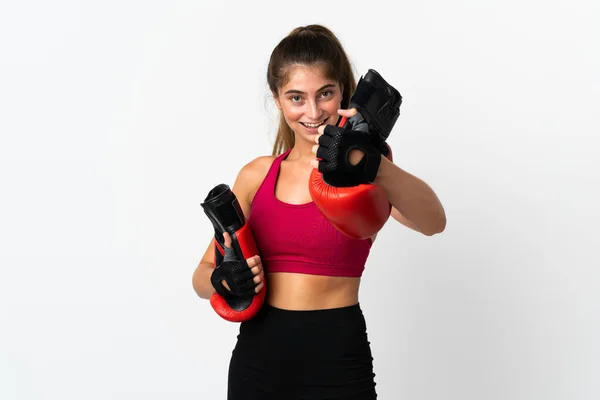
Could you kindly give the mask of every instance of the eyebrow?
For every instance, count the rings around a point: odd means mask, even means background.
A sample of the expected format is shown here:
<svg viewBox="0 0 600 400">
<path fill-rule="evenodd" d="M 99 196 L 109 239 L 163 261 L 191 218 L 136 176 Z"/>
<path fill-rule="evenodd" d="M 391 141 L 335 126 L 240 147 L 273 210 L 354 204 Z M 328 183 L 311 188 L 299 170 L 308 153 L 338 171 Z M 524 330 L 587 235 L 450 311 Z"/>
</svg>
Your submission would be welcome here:
<svg viewBox="0 0 600 400">
<path fill-rule="evenodd" d="M 298 90 L 292 90 L 294 89 L 290 90 L 289 90 L 284 93 L 285 95 L 294 93 L 295 94 L 304 94 L 306 93 Z M 336 87 L 335 86 L 334 84 L 327 84 L 325 85 L 317 90 L 317 91 L 321 91 L 328 88 L 332 87 Z"/>
</svg>

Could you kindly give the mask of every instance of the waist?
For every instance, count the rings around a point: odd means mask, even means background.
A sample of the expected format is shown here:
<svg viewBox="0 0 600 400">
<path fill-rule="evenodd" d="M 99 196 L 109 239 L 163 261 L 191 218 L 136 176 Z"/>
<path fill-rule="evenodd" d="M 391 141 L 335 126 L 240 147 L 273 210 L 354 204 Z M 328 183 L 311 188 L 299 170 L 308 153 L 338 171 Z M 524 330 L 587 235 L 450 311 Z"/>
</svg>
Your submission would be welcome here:
<svg viewBox="0 0 600 400">
<path fill-rule="evenodd" d="M 267 303 L 274 307 L 289 310 L 318 310 L 331 309 L 356 305 L 358 301 L 358 295 L 360 283 L 360 278 L 354 277 L 338 277 L 314 275 L 299 273 L 291 273 L 269 272 L 266 279 L 268 290 Z"/>
<path fill-rule="evenodd" d="M 357 263 L 355 264 L 341 264 L 326 262 L 327 260 L 323 262 L 315 262 L 311 260 L 304 260 L 300 259 L 296 260 L 287 258 L 271 257 L 269 258 L 264 258 L 265 267 L 268 272 L 284 272 L 319 276 L 338 277 L 345 277 L 360 278 L 364 270 L 364 264 Z"/>
</svg>

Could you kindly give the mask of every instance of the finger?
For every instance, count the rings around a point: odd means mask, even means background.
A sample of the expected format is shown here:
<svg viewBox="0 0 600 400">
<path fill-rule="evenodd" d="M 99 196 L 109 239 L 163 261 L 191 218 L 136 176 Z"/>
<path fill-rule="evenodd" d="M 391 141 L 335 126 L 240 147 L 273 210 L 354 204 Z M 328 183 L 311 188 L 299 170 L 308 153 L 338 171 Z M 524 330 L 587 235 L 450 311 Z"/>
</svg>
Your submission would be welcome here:
<svg viewBox="0 0 600 400">
<path fill-rule="evenodd" d="M 317 149 L 316 157 L 322 161 L 326 162 L 330 161 L 330 158 L 336 155 L 331 154 L 331 152 L 329 148 L 325 146 L 319 146 L 318 151 Z"/>
<path fill-rule="evenodd" d="M 318 169 L 319 161 L 318 159 L 312 159 L 311 161 L 310 159 L 310 164 L 313 168 Z"/>
<path fill-rule="evenodd" d="M 254 284 L 258 284 L 262 282 L 262 274 L 260 275 L 256 275 L 253 279 L 253 281 L 256 283 Z"/>
<path fill-rule="evenodd" d="M 236 292 L 237 295 L 242 296 L 247 296 L 255 294 L 255 289 L 257 285 L 253 282 L 253 281 L 249 280 L 239 286 L 237 291 Z"/>
<path fill-rule="evenodd" d="M 319 135 L 319 140 L 318 142 L 320 146 L 328 147 L 328 148 L 332 147 L 333 143 L 333 139 L 332 136 L 328 135 L 321 135 L 320 137 Z"/>
<path fill-rule="evenodd" d="M 258 265 L 259 266 L 254 266 L 256 267 L 251 268 L 253 274 L 255 275 L 259 274 L 262 270 L 262 266 Z"/>
<path fill-rule="evenodd" d="M 232 240 L 231 237 L 228 232 L 224 232 L 223 235 L 224 242 L 224 246 L 228 248 L 231 248 L 232 244 Z"/>
<path fill-rule="evenodd" d="M 317 151 L 319 147 L 318 143 L 317 145 L 312 146 L 311 151 L 312 153 L 316 155 Z"/>
<path fill-rule="evenodd" d="M 264 287 L 264 283 L 262 282 L 256 286 L 255 291 L 257 293 L 259 293 L 262 288 Z"/>
<path fill-rule="evenodd" d="M 355 108 L 350 108 L 352 109 L 340 109 L 338 110 L 338 114 L 342 116 L 348 117 L 348 118 L 353 116 L 357 114 L 358 112 L 359 111 Z"/>
<path fill-rule="evenodd" d="M 260 265 L 261 261 L 259 256 L 255 255 L 257 256 L 253 256 L 247 259 L 246 260 L 247 263 L 249 268 L 252 268 L 258 265 Z"/>
<path fill-rule="evenodd" d="M 326 126 L 328 125 L 322 125 L 320 126 L 319 126 L 317 130 L 319 134 L 323 134 Z M 317 135 L 316 141 L 318 142 L 318 137 Z"/>
</svg>

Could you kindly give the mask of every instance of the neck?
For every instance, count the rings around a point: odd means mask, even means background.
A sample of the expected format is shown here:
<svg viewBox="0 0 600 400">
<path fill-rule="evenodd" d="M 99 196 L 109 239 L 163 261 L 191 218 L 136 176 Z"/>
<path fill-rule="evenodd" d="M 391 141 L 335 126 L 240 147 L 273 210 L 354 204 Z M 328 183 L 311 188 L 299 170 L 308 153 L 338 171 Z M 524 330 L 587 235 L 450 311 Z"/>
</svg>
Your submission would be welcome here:
<svg viewBox="0 0 600 400">
<path fill-rule="evenodd" d="M 316 144 L 300 140 L 297 140 L 294 145 L 289 154 L 287 158 L 288 160 L 305 161 L 309 163 L 315 156 L 312 151 L 312 147 Z"/>
</svg>

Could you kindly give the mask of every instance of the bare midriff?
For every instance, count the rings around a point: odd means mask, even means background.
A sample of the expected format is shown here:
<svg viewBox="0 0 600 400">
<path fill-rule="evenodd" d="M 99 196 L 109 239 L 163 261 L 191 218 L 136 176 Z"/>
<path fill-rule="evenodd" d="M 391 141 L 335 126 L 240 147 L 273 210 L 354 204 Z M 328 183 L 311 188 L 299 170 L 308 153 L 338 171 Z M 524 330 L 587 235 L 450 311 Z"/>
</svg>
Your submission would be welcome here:
<svg viewBox="0 0 600 400">
<path fill-rule="evenodd" d="M 323 276 L 296 273 L 278 272 L 267 274 L 266 283 L 268 292 L 267 299 L 268 304 L 278 308 L 290 310 L 313 310 L 337 308 L 358 304 L 358 295 L 360 283 L 360 278 Z"/>
</svg>

